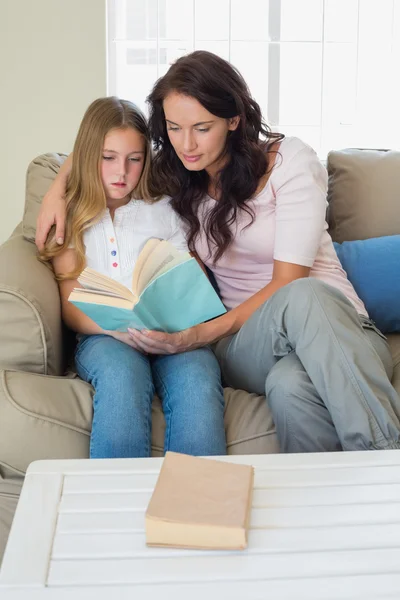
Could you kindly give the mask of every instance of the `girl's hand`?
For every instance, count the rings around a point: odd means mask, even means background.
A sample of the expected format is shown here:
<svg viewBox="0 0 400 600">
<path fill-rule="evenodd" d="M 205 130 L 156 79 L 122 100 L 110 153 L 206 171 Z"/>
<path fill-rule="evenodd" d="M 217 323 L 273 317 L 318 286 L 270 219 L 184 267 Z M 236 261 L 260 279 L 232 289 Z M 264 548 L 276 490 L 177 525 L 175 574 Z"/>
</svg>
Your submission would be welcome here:
<svg viewBox="0 0 400 600">
<path fill-rule="evenodd" d="M 136 342 L 128 332 L 110 331 L 105 331 L 106 334 L 128 345 L 143 354 L 147 354 L 147 352 L 142 350 L 138 343 Z"/>
<path fill-rule="evenodd" d="M 128 329 L 128 332 L 132 339 L 142 352 L 150 354 L 176 354 L 192 350 L 206 345 L 208 343 L 201 340 L 199 334 L 199 329 L 195 326 L 177 333 L 170 334 L 168 333 L 155 331 Z"/>
</svg>

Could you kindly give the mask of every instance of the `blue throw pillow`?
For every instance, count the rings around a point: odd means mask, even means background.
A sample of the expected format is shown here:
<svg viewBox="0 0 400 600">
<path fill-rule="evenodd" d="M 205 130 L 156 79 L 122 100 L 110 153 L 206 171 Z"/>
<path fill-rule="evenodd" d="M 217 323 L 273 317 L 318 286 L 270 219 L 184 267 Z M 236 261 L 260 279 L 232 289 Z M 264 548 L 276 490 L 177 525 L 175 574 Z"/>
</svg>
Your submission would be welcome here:
<svg viewBox="0 0 400 600">
<path fill-rule="evenodd" d="M 338 243 L 334 243 L 335 249 L 343 268 L 346 272 L 357 293 L 364 303 L 371 319 L 375 322 L 377 326 L 383 333 L 400 332 L 400 235 L 390 236 Z"/>
</svg>

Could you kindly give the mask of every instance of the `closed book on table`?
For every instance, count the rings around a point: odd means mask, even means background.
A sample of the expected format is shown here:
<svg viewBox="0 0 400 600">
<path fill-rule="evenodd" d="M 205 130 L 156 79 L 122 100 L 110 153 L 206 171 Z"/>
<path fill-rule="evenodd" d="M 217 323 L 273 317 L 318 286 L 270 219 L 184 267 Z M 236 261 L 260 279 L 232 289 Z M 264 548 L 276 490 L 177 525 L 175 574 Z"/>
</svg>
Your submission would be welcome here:
<svg viewBox="0 0 400 600">
<path fill-rule="evenodd" d="M 152 496 L 146 512 L 146 543 L 151 546 L 163 546 L 210 549 L 243 549 L 247 547 L 247 536 L 252 497 L 254 471 L 252 466 L 238 464 L 212 459 L 200 458 L 172 452 L 167 452 Z"/>
</svg>

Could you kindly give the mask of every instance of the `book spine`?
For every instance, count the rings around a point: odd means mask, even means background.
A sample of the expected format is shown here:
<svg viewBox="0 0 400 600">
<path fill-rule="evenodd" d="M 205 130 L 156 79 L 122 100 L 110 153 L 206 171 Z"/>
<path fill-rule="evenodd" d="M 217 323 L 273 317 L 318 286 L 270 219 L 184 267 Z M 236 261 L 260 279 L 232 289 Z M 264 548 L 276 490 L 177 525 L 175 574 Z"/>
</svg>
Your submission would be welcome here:
<svg viewBox="0 0 400 600">
<path fill-rule="evenodd" d="M 139 302 L 134 306 L 133 311 L 136 316 L 141 320 L 144 325 L 143 329 L 147 329 L 157 331 L 165 331 L 165 329 L 161 326 L 159 322 L 146 307 L 144 301 L 139 299 Z"/>
</svg>

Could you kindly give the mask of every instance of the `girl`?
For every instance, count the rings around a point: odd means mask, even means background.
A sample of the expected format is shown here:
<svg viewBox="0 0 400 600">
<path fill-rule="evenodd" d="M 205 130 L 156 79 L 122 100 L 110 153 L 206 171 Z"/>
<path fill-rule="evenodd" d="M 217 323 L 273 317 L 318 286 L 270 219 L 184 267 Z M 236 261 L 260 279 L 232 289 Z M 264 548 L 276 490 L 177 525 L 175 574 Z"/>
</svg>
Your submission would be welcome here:
<svg viewBox="0 0 400 600">
<path fill-rule="evenodd" d="M 146 457 L 151 454 L 151 409 L 153 394 L 157 393 L 162 401 L 166 422 L 165 449 L 196 455 L 226 454 L 223 415 L 224 403 L 218 363 L 211 350 L 205 347 L 191 352 L 172 355 L 145 355 L 128 333 L 104 331 L 67 300 L 71 290 L 78 285 L 77 278 L 86 264 L 130 287 L 135 260 L 147 240 L 152 237 L 170 240 L 178 249 L 187 250 L 181 225 L 166 198 L 152 203 L 149 182 L 151 152 L 146 122 L 139 110 L 129 102 L 110 97 L 96 100 L 87 110 L 81 123 L 74 147 L 72 168 L 68 180 L 66 199 L 67 211 L 65 238 L 61 246 L 50 236 L 41 258 L 52 261 L 59 283 L 63 317 L 67 325 L 79 334 L 75 358 L 78 375 L 94 387 L 94 412 L 90 448 L 91 458 Z"/>
<path fill-rule="evenodd" d="M 172 197 L 172 206 L 188 225 L 188 245 L 213 270 L 228 312 L 215 320 L 176 334 L 133 331 L 130 336 L 144 352 L 168 355 L 214 343 L 226 384 L 258 393 L 266 393 L 274 418 L 281 447 L 285 452 L 400 448 L 400 400 L 390 381 L 393 366 L 387 341 L 371 321 L 339 263 L 325 221 L 327 181 L 326 172 L 312 149 L 300 140 L 272 133 L 263 122 L 259 106 L 252 98 L 242 77 L 228 62 L 208 52 L 197 51 L 179 59 L 155 85 L 148 99 L 150 107 L 150 130 L 157 149 L 154 171 L 157 185 Z M 59 193 L 49 195 L 38 222 L 39 228 L 48 231 L 47 221 L 63 223 Z"/>
</svg>

